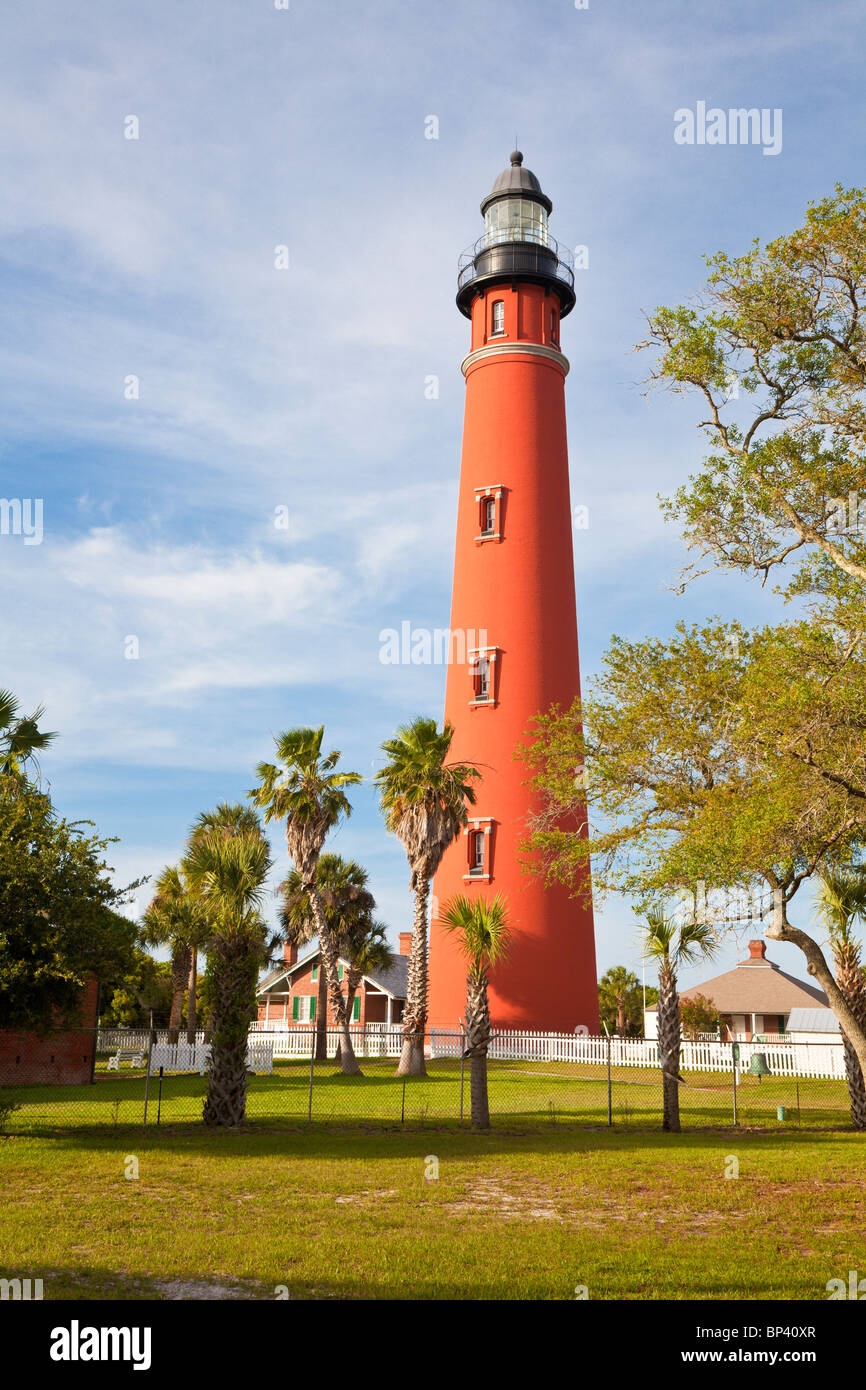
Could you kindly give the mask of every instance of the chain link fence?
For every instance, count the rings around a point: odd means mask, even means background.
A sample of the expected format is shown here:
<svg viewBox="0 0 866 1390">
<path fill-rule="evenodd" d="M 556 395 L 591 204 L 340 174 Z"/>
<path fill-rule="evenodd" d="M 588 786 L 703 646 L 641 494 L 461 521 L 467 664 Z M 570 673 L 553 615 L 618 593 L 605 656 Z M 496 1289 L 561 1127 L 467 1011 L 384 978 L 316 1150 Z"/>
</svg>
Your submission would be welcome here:
<svg viewBox="0 0 866 1390">
<path fill-rule="evenodd" d="M 19 1035 L 15 1046 L 0 1048 L 0 1135 L 149 1126 L 171 1127 L 201 1123 L 210 1047 L 200 1034 L 194 1043 L 169 1044 L 166 1034 L 118 1034 L 76 1033 L 71 1048 L 68 1033 L 36 1040 Z M 289 1034 L 250 1033 L 246 1103 L 247 1122 L 254 1125 L 455 1126 L 470 1124 L 470 1061 L 463 1054 L 461 1034 L 433 1032 L 425 1036 L 426 1077 L 397 1077 L 400 1033 L 353 1029 L 353 1044 L 362 1075 L 344 1075 L 335 1056 L 340 1034 L 329 1029 L 322 1057 L 322 1035 L 313 1028 L 292 1029 Z M 630 1049 L 625 1040 L 585 1039 L 581 1049 L 568 1036 L 498 1035 L 487 1064 L 490 1122 L 503 1129 L 526 1130 L 549 1125 L 651 1129 L 662 1122 L 662 1080 L 654 1045 L 642 1042 Z M 852 1125 L 840 1045 L 812 1044 L 807 1062 L 778 1050 L 714 1043 L 712 1053 L 685 1049 L 678 1095 L 683 1128 L 758 1127 L 762 1128 L 845 1129 Z"/>
</svg>

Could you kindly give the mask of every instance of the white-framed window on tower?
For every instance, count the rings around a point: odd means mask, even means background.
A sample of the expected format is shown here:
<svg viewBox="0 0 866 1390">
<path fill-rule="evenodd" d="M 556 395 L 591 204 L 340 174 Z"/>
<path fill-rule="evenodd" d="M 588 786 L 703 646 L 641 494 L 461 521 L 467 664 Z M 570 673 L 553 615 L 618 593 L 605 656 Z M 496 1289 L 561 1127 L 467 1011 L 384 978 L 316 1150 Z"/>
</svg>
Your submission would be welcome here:
<svg viewBox="0 0 866 1390">
<path fill-rule="evenodd" d="M 483 876 L 485 863 L 485 836 L 483 831 L 473 831 L 470 835 L 470 850 L 469 871 L 471 876 Z"/>
<path fill-rule="evenodd" d="M 485 541 L 501 541 L 503 537 L 503 528 L 504 512 L 503 507 L 505 488 L 500 482 L 475 489 L 475 499 L 478 510 L 478 520 L 479 532 L 475 539 L 479 543 Z"/>
<path fill-rule="evenodd" d="M 481 881 L 489 883 L 492 879 L 494 835 L 495 821 L 489 817 L 473 817 L 469 822 L 464 832 L 467 845 L 467 870 L 464 876 L 464 881 Z"/>
<path fill-rule="evenodd" d="M 494 646 L 487 646 L 482 648 L 470 650 L 468 654 L 471 679 L 471 697 L 469 703 L 474 706 L 495 706 L 498 699 L 498 685 L 500 654 L 500 649 Z"/>
<path fill-rule="evenodd" d="M 491 332 L 491 336 L 503 335 L 505 331 L 505 305 L 503 300 L 497 300 L 492 302 Z"/>
<path fill-rule="evenodd" d="M 476 664 L 476 701 L 485 702 L 489 700 L 491 691 L 490 670 L 490 662 L 486 655 L 478 657 Z"/>
</svg>

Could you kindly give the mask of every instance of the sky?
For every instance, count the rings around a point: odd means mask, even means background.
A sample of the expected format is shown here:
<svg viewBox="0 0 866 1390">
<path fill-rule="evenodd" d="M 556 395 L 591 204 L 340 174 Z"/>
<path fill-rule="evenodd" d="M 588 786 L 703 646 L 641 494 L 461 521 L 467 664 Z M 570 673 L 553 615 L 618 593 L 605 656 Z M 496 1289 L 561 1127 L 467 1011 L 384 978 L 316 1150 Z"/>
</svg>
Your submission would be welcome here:
<svg viewBox="0 0 866 1390">
<path fill-rule="evenodd" d="M 697 401 L 645 392 L 644 314 L 700 290 L 706 254 L 740 251 L 802 224 L 806 202 L 863 182 L 863 59 L 866 19 L 861 0 L 696 5 L 675 0 L 436 0 L 154 0 L 136 7 L 99 0 L 7 0 L 0 13 L 0 294 L 0 497 L 42 500 L 42 536 L 0 535 L 0 681 L 61 734 L 41 765 L 59 810 L 119 839 L 110 855 L 119 883 L 156 873 L 179 857 L 192 819 L 221 800 L 243 799 L 278 730 L 320 722 L 347 766 L 372 777 L 383 740 L 415 713 L 442 715 L 445 667 L 382 665 L 379 634 L 386 628 L 448 626 L 468 327 L 454 305 L 458 254 L 481 233 L 479 205 L 516 143 L 553 201 L 552 235 L 585 251 L 576 308 L 563 325 L 572 497 L 590 521 L 574 538 L 582 680 L 589 683 L 614 633 L 633 639 L 718 614 L 750 624 L 781 616 L 780 599 L 731 574 L 708 576 L 679 597 L 671 588 L 687 556 L 655 500 L 683 483 L 703 457 Z M 385 834 L 369 781 L 329 847 L 363 862 L 391 937 L 412 926 L 408 873 L 401 846 Z M 676 113 L 700 104 L 781 112 L 781 145 L 678 143 Z M 641 972 L 635 918 L 627 902 L 597 906 L 598 972 L 621 962 Z M 745 951 L 730 940 L 715 965 L 683 974 L 687 986 L 731 966 Z M 772 944 L 770 958 L 803 977 L 798 949 Z M 288 865 L 274 829 L 275 883 Z M 808 926 L 807 897 L 790 917 Z M 147 885 L 127 911 L 144 908 Z"/>
</svg>

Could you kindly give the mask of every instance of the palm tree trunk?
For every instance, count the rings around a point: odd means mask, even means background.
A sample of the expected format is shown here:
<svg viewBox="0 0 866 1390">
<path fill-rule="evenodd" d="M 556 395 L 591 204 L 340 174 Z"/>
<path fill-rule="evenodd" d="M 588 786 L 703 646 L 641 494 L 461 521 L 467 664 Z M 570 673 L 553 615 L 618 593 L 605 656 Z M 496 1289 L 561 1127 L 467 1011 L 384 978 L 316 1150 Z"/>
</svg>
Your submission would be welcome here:
<svg viewBox="0 0 866 1390">
<path fill-rule="evenodd" d="M 320 961 L 317 1001 L 315 1061 L 327 1061 L 327 978 L 322 958 Z"/>
<path fill-rule="evenodd" d="M 235 1127 L 244 1123 L 247 1085 L 247 1055 L 249 1023 L 254 1011 L 255 988 L 261 954 L 248 940 L 227 938 L 213 942 L 213 1025 L 207 1093 L 203 1113 L 204 1124 L 212 1126 Z"/>
<path fill-rule="evenodd" d="M 467 978 L 466 1034 L 467 1050 L 470 1060 L 471 1125 L 473 1129 L 490 1129 L 490 1123 L 487 1068 L 487 1056 L 491 1033 L 487 988 L 487 973 L 483 970 L 471 970 Z"/>
<path fill-rule="evenodd" d="M 675 972 L 668 962 L 664 962 L 659 971 L 658 1028 L 658 1042 L 662 1074 L 663 1092 L 663 1130 L 680 1133 L 679 1096 L 679 1081 L 681 1041 L 681 1024 Z"/>
<path fill-rule="evenodd" d="M 187 1027 L 187 1040 L 191 1045 L 195 1043 L 197 1027 L 197 961 L 198 953 L 197 949 L 190 949 L 191 961 L 188 982 Z"/>
<path fill-rule="evenodd" d="M 862 1024 L 866 1024 L 866 980 L 860 960 L 859 944 L 853 941 L 846 942 L 837 940 L 832 942 L 837 981 L 840 991 L 852 1013 Z M 857 1130 L 866 1130 L 866 1089 L 863 1072 L 854 1047 L 848 1035 L 842 1030 L 843 1046 L 852 1122 Z"/>
<path fill-rule="evenodd" d="M 171 963 L 172 998 L 169 1022 L 168 1040 L 171 1045 L 178 1042 L 182 1018 L 183 999 L 187 984 L 189 965 L 189 951 L 187 947 L 176 946 L 172 954 Z"/>
<path fill-rule="evenodd" d="M 860 1019 L 851 1008 L 830 969 L 819 945 L 805 932 L 791 925 L 787 919 L 787 907 L 782 890 L 774 885 L 774 903 L 772 920 L 765 933 L 768 939 L 796 944 L 803 951 L 807 961 L 807 972 L 819 982 L 827 996 L 830 1005 L 843 1031 L 848 1037 L 861 1068 L 861 1072 L 866 1076 L 866 1019 Z"/>
<path fill-rule="evenodd" d="M 427 958 L 429 878 L 417 877 L 415 885 L 414 919 L 407 978 L 407 994 L 403 1017 L 403 1041 L 397 1076 L 426 1076 L 424 1045 L 427 1017 Z"/>
<path fill-rule="evenodd" d="M 317 886 L 312 881 L 304 886 L 308 895 L 316 926 L 321 955 L 321 962 L 326 975 L 328 999 L 340 1034 L 341 1045 L 340 1052 L 341 1070 L 343 1074 L 361 1075 L 361 1071 L 355 1056 L 351 1039 L 345 1005 L 337 972 L 337 957 Z"/>
<path fill-rule="evenodd" d="M 350 968 L 347 977 L 347 991 L 345 1004 L 347 1017 L 351 1026 L 353 1004 L 361 979 L 361 973 Z M 337 1048 L 337 1057 L 341 1056 L 341 1050 L 339 1042 Z"/>
</svg>

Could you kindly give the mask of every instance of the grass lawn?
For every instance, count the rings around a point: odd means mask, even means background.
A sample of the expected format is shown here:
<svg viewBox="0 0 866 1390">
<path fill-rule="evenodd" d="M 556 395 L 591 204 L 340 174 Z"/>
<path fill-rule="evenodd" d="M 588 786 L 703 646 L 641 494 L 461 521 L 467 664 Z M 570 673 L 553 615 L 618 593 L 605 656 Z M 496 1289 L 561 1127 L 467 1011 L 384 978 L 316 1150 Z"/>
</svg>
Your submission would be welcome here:
<svg viewBox="0 0 866 1390">
<path fill-rule="evenodd" d="M 205 1132 L 202 1128 L 95 1129 L 76 1135 L 33 1134 L 0 1140 L 2 1276 L 43 1278 L 46 1298 L 273 1297 L 281 1284 L 293 1298 L 425 1298 L 568 1299 L 584 1284 L 590 1298 L 825 1299 L 827 1280 L 866 1268 L 866 1187 L 863 1136 L 810 1131 L 654 1133 L 546 1125 L 522 1134 L 502 1126 L 483 1136 L 452 1129 L 255 1128 L 237 1134 Z M 430 1155 L 438 1158 L 438 1180 L 424 1177 Z M 138 1162 L 138 1179 L 124 1176 L 133 1156 Z M 740 1176 L 726 1179 L 734 1156 Z"/>
<path fill-rule="evenodd" d="M 395 1059 L 362 1059 L 362 1078 L 343 1077 L 331 1062 L 319 1064 L 315 1071 L 312 1113 L 315 1121 L 375 1124 L 460 1124 L 460 1061 L 440 1060 L 430 1063 L 428 1079 L 410 1079 L 405 1087 L 394 1077 Z M 604 1068 L 569 1064 L 494 1061 L 489 1065 L 490 1114 L 501 1123 L 543 1128 L 559 1124 L 595 1125 L 607 1123 L 607 1082 Z M 0 1093 L 22 1103 L 9 1124 L 14 1132 L 38 1133 L 70 1127 L 78 1129 L 142 1123 L 146 1082 L 142 1072 L 107 1072 L 101 1064 L 95 1085 L 72 1087 L 29 1086 Z M 844 1081 L 743 1076 L 737 1091 L 739 1123 L 751 1126 L 845 1129 L 851 1126 Z M 247 1111 L 252 1123 L 299 1125 L 307 1123 L 309 1096 L 309 1062 L 300 1060 L 275 1063 L 273 1075 L 250 1078 Z M 657 1069 L 613 1068 L 613 1124 L 625 1127 L 654 1128 L 661 1118 L 661 1078 Z M 731 1078 L 721 1073 L 691 1073 L 679 1092 L 683 1122 L 695 1126 L 733 1126 Z M 197 1075 L 166 1075 L 160 1091 L 158 1078 L 151 1078 L 147 1125 L 155 1124 L 158 1112 L 162 1125 L 198 1124 L 207 1080 Z M 469 1081 L 466 1073 L 464 1115 L 469 1114 Z M 777 1120 L 777 1106 L 785 1106 L 785 1121 Z"/>
</svg>

